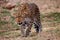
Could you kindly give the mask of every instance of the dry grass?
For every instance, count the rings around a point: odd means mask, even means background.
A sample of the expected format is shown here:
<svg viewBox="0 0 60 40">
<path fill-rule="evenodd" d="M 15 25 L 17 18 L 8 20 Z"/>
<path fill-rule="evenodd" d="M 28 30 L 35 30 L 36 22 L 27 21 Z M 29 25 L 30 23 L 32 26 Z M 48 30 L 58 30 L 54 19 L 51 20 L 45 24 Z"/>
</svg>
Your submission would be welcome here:
<svg viewBox="0 0 60 40">
<path fill-rule="evenodd" d="M 8 28 L 6 27 L 5 28 L 9 29 L 9 28 L 13 28 L 7 31 L 7 32 L 0 32 L 0 36 L 1 38 L 0 38 L 2 40 L 2 37 L 5 38 L 3 40 L 59 40 L 59 37 L 60 37 L 60 28 L 59 27 L 60 26 L 60 21 L 59 21 L 60 20 L 59 17 L 60 17 L 59 15 L 60 15 L 60 14 L 57 13 L 52 13 L 48 15 L 41 15 L 41 22 L 42 22 L 42 32 L 40 33 L 38 35 L 35 33 L 35 29 L 33 28 L 31 29 L 32 32 L 31 33 L 30 36 L 27 37 L 21 37 L 21 35 L 19 28 L 17 25 L 15 26 L 14 22 L 13 22 L 14 25 L 13 25 L 13 27 L 8 27 Z M 12 29 L 14 29 L 13 31 Z M 16 29 L 18 29 L 17 31 Z M 6 24 L 6 23 L 3 23 Z M 53 18 L 52 17 L 53 17 Z M 51 18 L 52 18 L 52 19 Z M 45 20 L 46 19 L 46 20 Z M 57 20 L 58 19 L 58 20 Z M 12 22 L 12 21 L 11 21 Z M 12 24 L 12 23 L 11 24 Z M 12 26 L 12 25 L 11 25 Z M 14 27 L 15 26 L 15 27 Z M 15 28 L 15 29 L 14 28 Z M 56 39 L 57 38 L 57 39 Z"/>
<path fill-rule="evenodd" d="M 44 1 L 42 0 L 42 1 L 38 0 L 37 1 L 36 0 L 29 0 L 29 2 L 33 2 L 36 3 L 38 5 L 41 12 L 41 23 L 42 23 L 42 32 L 41 33 L 37 34 L 34 32 L 35 30 L 32 28 L 31 32 L 32 31 L 31 33 L 30 36 L 27 37 L 21 37 L 21 33 L 20 33 L 19 27 L 17 26 L 17 24 L 15 23 L 14 18 L 11 14 L 17 11 L 15 9 L 12 9 L 12 10 L 7 10 L 8 9 L 2 8 L 2 10 L 0 10 L 0 29 L 1 31 L 0 31 L 0 40 L 60 40 L 60 13 L 59 12 L 60 12 L 60 9 L 59 6 L 55 6 L 56 3 L 54 3 L 55 1 L 54 2 L 51 2 L 51 1 L 47 1 L 48 0 Z M 6 16 L 10 17 L 10 20 L 7 21 L 7 20 L 5 20 L 5 18 L 8 19 Z M 19 3 L 17 4 L 18 7 Z M 10 2 L 12 2 L 11 0 Z M 7 30 L 6 32 L 5 30 Z M 13 12 L 10 11 L 13 11 Z M 56 11 L 58 11 L 56 12 Z M 52 13 L 52 12 L 54 12 Z M 1 20 L 1 19 L 3 19 Z M 18 29 L 16 30 L 16 29 Z M 26 0 L 25 1 L 26 1 Z M 28 1 L 27 1 L 28 2 Z M 53 3 L 53 4 L 52 3 Z M 14 10 L 14 11 L 13 10 Z M 3 21 L 2 21 L 3 20 Z"/>
</svg>

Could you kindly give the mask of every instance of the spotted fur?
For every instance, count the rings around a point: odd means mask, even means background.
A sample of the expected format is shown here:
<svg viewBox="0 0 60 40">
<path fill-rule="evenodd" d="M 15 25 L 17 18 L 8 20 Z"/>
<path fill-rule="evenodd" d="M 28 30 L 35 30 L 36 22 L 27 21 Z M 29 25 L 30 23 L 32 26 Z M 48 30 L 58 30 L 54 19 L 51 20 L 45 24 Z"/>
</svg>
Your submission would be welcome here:
<svg viewBox="0 0 60 40">
<path fill-rule="evenodd" d="M 20 6 L 18 8 L 18 10 L 16 14 L 16 18 L 15 18 L 18 25 L 21 25 L 21 32 L 23 35 L 24 36 L 28 36 L 31 31 L 32 26 L 34 23 L 35 28 L 37 33 L 39 33 L 39 29 L 41 32 L 41 25 L 40 18 L 40 14 L 39 9 L 37 5 L 33 3 L 24 3 L 20 4 Z"/>
</svg>

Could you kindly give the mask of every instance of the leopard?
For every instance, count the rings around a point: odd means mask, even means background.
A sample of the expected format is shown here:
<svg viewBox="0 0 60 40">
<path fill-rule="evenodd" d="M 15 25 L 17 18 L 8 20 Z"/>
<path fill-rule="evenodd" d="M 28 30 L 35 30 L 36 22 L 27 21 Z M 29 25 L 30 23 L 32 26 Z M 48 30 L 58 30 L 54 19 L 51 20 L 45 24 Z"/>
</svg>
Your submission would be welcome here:
<svg viewBox="0 0 60 40">
<path fill-rule="evenodd" d="M 18 7 L 18 9 L 16 14 L 15 19 L 18 25 L 20 25 L 21 35 L 25 37 L 26 37 L 30 34 L 31 30 L 31 29 L 33 26 L 31 25 L 34 25 L 34 27 L 36 30 L 36 32 L 37 34 L 42 31 L 41 19 L 40 21 L 41 17 L 40 19 L 40 12 L 38 6 L 34 3 L 21 3 Z"/>
</svg>

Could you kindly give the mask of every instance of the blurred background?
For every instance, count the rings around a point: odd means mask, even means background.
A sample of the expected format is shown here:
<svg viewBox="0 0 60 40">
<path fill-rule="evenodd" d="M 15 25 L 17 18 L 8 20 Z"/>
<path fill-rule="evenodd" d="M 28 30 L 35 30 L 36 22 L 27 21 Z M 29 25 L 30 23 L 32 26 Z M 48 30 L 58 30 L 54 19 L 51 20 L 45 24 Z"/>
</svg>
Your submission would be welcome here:
<svg viewBox="0 0 60 40">
<path fill-rule="evenodd" d="M 0 40 L 60 40 L 60 0 L 0 0 Z M 21 35 L 20 34 L 20 30 L 18 25 L 16 24 L 15 19 L 13 14 L 17 12 L 18 7 L 20 3 L 24 3 L 22 2 L 35 3 L 39 8 L 40 13 L 41 17 L 40 15 L 41 19 L 42 29 L 42 32 L 37 35 L 34 33 L 34 28 L 32 28 L 31 32 L 32 30 L 31 35 L 32 36 L 25 38 L 20 37 Z M 35 35 L 36 35 L 36 36 L 35 37 Z"/>
</svg>

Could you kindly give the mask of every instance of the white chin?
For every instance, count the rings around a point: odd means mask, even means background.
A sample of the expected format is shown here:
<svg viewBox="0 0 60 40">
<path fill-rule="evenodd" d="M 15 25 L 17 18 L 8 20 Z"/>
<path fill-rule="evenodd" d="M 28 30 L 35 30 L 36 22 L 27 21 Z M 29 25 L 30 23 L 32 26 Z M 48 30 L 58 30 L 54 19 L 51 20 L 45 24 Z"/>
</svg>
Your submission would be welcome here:
<svg viewBox="0 0 60 40">
<path fill-rule="evenodd" d="M 20 25 L 18 24 L 18 26 L 22 26 Z"/>
</svg>

